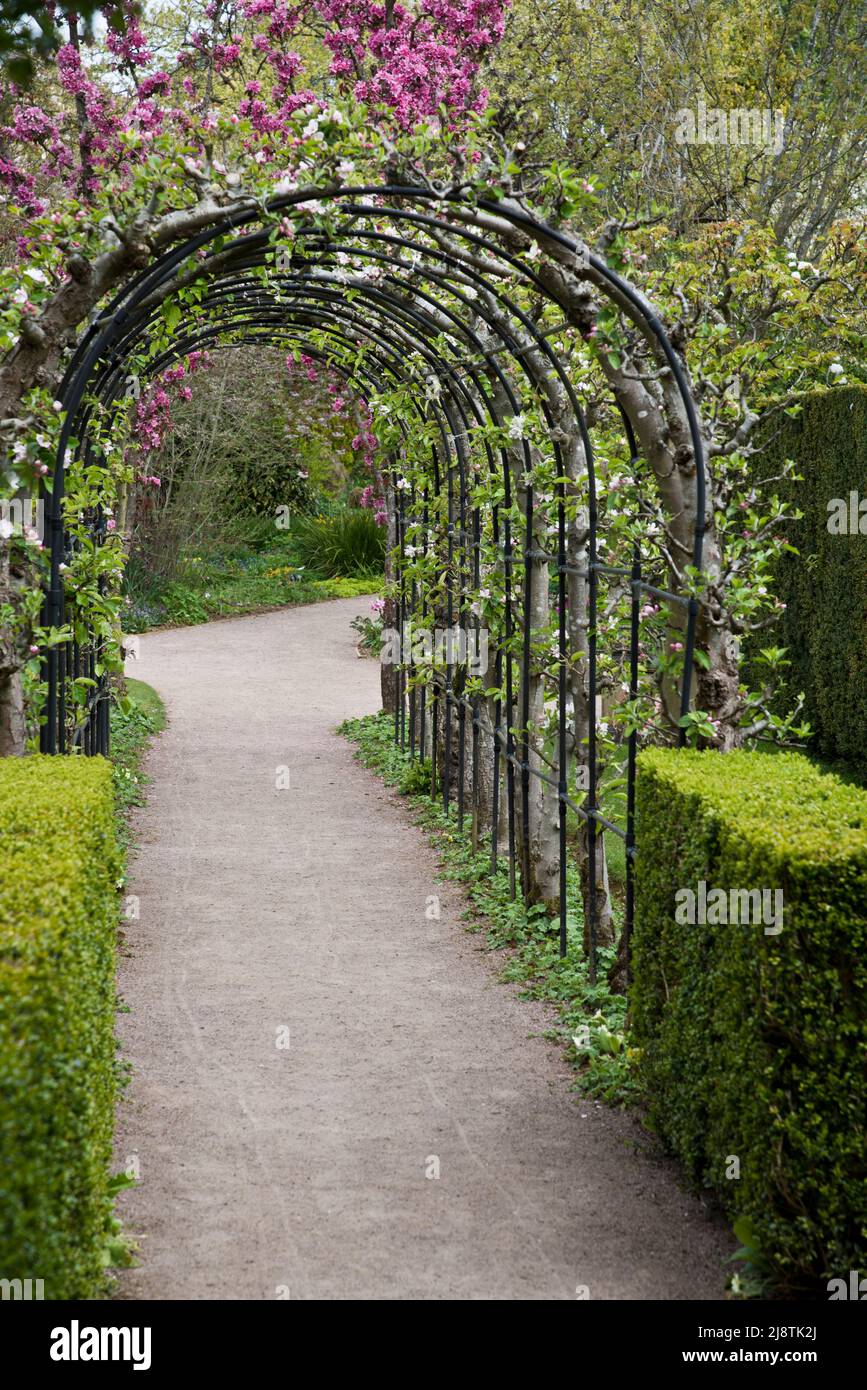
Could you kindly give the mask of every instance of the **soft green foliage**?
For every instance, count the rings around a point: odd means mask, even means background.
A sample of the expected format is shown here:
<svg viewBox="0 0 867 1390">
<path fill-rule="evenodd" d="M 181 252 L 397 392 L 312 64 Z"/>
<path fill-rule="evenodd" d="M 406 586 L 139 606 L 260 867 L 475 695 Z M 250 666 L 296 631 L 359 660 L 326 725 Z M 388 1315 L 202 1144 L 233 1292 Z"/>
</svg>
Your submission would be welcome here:
<svg viewBox="0 0 867 1390">
<path fill-rule="evenodd" d="M 576 1073 L 575 1089 L 590 1097 L 621 1105 L 636 1098 L 633 1051 L 627 1046 L 625 1031 L 626 1000 L 609 989 L 605 977 L 615 953 L 604 948 L 600 953 L 601 968 L 596 986 L 589 982 L 582 948 L 581 913 L 576 875 L 569 873 L 568 957 L 559 958 L 558 926 L 539 905 L 528 910 L 520 898 L 510 899 L 507 865 L 501 857 L 496 873 L 491 872 L 489 843 L 474 853 L 468 834 L 458 832 L 454 810 L 446 816 L 439 800 L 430 799 L 430 764 L 411 760 L 394 741 L 393 717 L 382 714 L 344 722 L 339 731 L 358 745 L 358 759 L 411 800 L 419 822 L 437 850 L 442 877 L 462 883 L 471 904 L 466 913 L 469 931 L 485 931 L 488 950 L 510 949 L 500 977 L 521 987 L 522 997 L 555 1004 L 558 1022 L 547 1036 L 563 1044 Z"/>
<path fill-rule="evenodd" d="M 512 0 L 504 41 L 489 52 L 483 70 L 501 129 L 526 186 L 531 170 L 570 167 L 602 189 L 606 214 L 621 221 L 675 215 L 679 227 L 731 217 L 754 218 L 773 226 L 778 236 L 804 252 L 813 236 L 823 233 L 834 216 L 856 207 L 863 168 L 864 107 L 858 96 L 864 85 L 863 9 L 853 0 L 742 0 L 736 5 L 727 0 L 605 0 L 604 5 L 568 0 Z M 725 141 L 679 142 L 680 115 L 703 98 L 708 108 L 773 110 L 786 120 L 785 144 Z"/>
<path fill-rule="evenodd" d="M 133 633 L 164 625 L 179 626 L 194 625 L 216 618 L 239 616 L 274 608 L 314 602 L 329 598 L 354 597 L 376 591 L 378 576 L 373 572 L 354 579 L 351 570 L 339 578 L 326 578 L 307 570 L 300 561 L 293 531 L 280 531 L 269 525 L 267 539 L 256 535 L 213 550 L 203 547 L 199 553 L 188 556 L 176 581 L 163 585 L 139 566 L 131 563 L 127 572 L 128 601 L 124 613 L 125 631 Z"/>
<path fill-rule="evenodd" d="M 743 1218 L 768 1277 L 787 1293 L 819 1289 L 827 1280 L 867 1264 L 867 793 L 819 771 L 800 754 L 718 753 L 656 749 L 639 756 L 637 890 L 631 1002 L 634 1043 L 642 1049 L 642 1069 L 654 1126 L 696 1182 L 712 1188 L 732 1217 Z M 783 931 L 768 935 L 762 925 L 688 925 L 675 921 L 677 889 L 696 888 L 701 879 L 712 889 L 782 888 L 784 896 Z M 731 1155 L 740 1159 L 740 1179 L 725 1176 Z"/>
<path fill-rule="evenodd" d="M 385 555 L 385 539 L 383 527 L 378 525 L 371 510 L 346 508 L 336 510 L 333 515 L 296 518 L 292 528 L 296 552 L 304 565 L 325 577 L 379 575 L 383 574 Z"/>
<path fill-rule="evenodd" d="M 124 848 L 129 842 L 128 811 L 143 804 L 146 779 L 141 768 L 144 753 L 151 738 L 165 726 L 166 714 L 162 701 L 154 689 L 141 681 L 126 679 L 126 696 L 111 708 L 111 755 L 116 805 L 118 837 Z"/>
<path fill-rule="evenodd" d="M 384 623 L 381 611 L 368 615 L 360 615 L 350 623 L 351 628 L 359 635 L 358 649 L 366 655 L 379 659 L 382 651 Z"/>
<path fill-rule="evenodd" d="M 127 677 L 125 683 L 127 699 L 130 709 L 142 718 L 146 725 L 149 734 L 160 732 L 166 725 L 166 712 L 162 699 L 154 688 L 144 682 Z M 113 728 L 112 732 L 113 744 L 113 753 L 117 758 L 117 734 Z"/>
<path fill-rule="evenodd" d="M 3 1277 L 44 1279 L 46 1298 L 89 1298 L 102 1290 L 104 1248 L 112 1221 L 109 1164 L 117 1083 L 114 1041 L 116 890 L 121 864 L 115 833 L 111 767 L 101 758 L 30 757 L 0 760 L 0 1126 L 0 1271 Z"/>
<path fill-rule="evenodd" d="M 834 534 L 827 527 L 836 520 L 828 505 L 836 498 L 849 510 L 850 493 L 856 492 L 860 503 L 867 503 L 867 388 L 839 386 L 807 396 L 797 417 L 789 419 L 757 464 L 763 476 L 775 474 L 784 460 L 793 457 L 802 480 L 785 484 L 789 499 L 804 515 L 789 525 L 789 538 L 798 553 L 785 552 L 774 563 L 773 590 L 788 606 L 773 636 L 775 646 L 784 647 L 788 690 L 805 692 L 805 714 L 815 733 L 815 746 L 824 757 L 841 759 L 867 771 L 867 563 L 867 504 L 864 509 L 861 532 Z M 760 635 L 750 640 L 748 678 L 756 686 L 766 677 L 768 640 Z"/>
<path fill-rule="evenodd" d="M 227 515 L 254 515 L 273 518 L 278 508 L 287 506 L 293 512 L 306 512 L 314 507 L 314 498 L 304 469 L 299 469 L 300 460 L 306 461 L 305 449 L 288 436 L 285 416 L 275 407 L 261 410 L 255 419 L 255 428 L 239 432 L 224 427 L 218 440 L 221 475 L 216 505 Z"/>
</svg>

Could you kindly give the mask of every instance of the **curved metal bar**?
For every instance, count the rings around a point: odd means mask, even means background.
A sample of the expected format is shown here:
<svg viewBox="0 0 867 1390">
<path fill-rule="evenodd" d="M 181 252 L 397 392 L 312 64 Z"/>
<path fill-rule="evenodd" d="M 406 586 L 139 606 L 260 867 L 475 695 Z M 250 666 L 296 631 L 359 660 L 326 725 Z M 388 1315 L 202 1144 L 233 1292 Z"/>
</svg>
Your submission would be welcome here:
<svg viewBox="0 0 867 1390">
<path fill-rule="evenodd" d="M 205 255 L 190 268 L 210 285 L 198 312 L 183 318 L 172 346 L 149 360 L 142 374 L 149 381 L 196 348 L 292 341 L 351 384 L 378 393 L 413 379 L 416 364 L 441 384 L 438 399 L 412 402 L 417 418 L 435 422 L 439 444 L 432 453 L 433 488 L 407 506 L 395 460 L 390 466 L 398 544 L 395 555 L 399 624 L 417 608 L 427 614 L 427 597 L 405 578 L 406 539 L 420 523 L 427 554 L 429 527 L 443 517 L 445 612 L 465 636 L 472 621 L 469 599 L 480 588 L 481 510 L 472 499 L 470 432 L 488 422 L 498 430 L 521 411 L 521 391 L 538 403 L 549 433 L 556 474 L 556 556 L 535 538 L 537 507 L 529 442 L 521 439 L 522 481 L 507 444 L 482 443 L 489 474 L 502 477 L 503 505 L 494 504 L 491 523 L 505 578 L 504 631 L 496 646 L 496 687 L 505 681 L 506 733 L 499 696 L 490 730 L 493 760 L 492 863 L 497 861 L 500 758 L 506 760 L 510 874 L 514 890 L 516 827 L 515 774 L 521 778 L 521 869 L 525 892 L 530 881 L 530 774 L 556 789 L 560 810 L 560 941 L 566 951 L 566 809 L 584 818 L 588 833 L 591 978 L 596 967 L 596 837 L 603 829 L 625 833 L 601 814 L 597 797 L 596 719 L 588 724 L 589 793 L 583 806 L 569 798 L 567 778 L 566 576 L 577 572 L 568 563 L 564 464 L 545 379 L 557 377 L 580 440 L 588 505 L 588 684 L 591 711 L 596 707 L 598 584 L 621 573 L 598 561 L 596 476 L 591 438 L 572 381 L 550 339 L 496 277 L 483 275 L 481 258 L 488 255 L 551 303 L 559 302 L 529 264 L 479 226 L 479 214 L 530 238 L 550 242 L 574 256 L 581 244 L 511 205 L 483 198 L 471 208 L 459 192 L 440 195 L 420 186 L 386 185 L 298 191 L 231 214 L 160 256 L 125 285 L 83 335 L 69 363 L 59 395 L 65 411 L 51 492 L 46 497 L 52 563 L 43 616 L 49 625 L 62 626 L 65 598 L 61 567 L 68 542 L 63 520 L 66 454 L 73 436 L 92 458 L 91 400 L 116 409 L 122 396 L 126 366 L 152 338 L 162 303 L 193 256 Z M 531 620 L 535 588 L 555 560 L 558 601 L 558 743 L 556 779 L 532 764 L 530 734 Z M 683 406 L 697 478 L 693 566 L 701 570 L 707 499 L 701 430 L 683 367 L 650 304 L 598 257 L 591 254 L 592 284 L 636 324 L 669 368 Z M 458 723 L 457 817 L 464 822 L 466 715 L 472 719 L 473 837 L 478 840 L 476 805 L 481 730 L 480 701 L 455 685 L 456 663 L 447 659 L 443 678 L 435 674 L 431 686 L 432 787 L 437 785 L 438 711 L 443 709 L 442 800 L 450 809 L 453 715 Z M 335 231 L 300 222 L 291 267 L 271 270 L 268 285 L 255 273 L 271 263 L 273 219 L 313 198 L 336 204 L 343 222 Z M 631 572 L 630 694 L 637 696 L 638 593 L 658 592 L 688 608 L 680 704 L 682 716 L 690 705 L 698 600 L 651 588 L 635 555 Z M 65 740 L 65 655 L 53 645 L 43 658 L 48 694 L 43 748 L 53 753 Z M 519 727 L 514 726 L 515 589 L 511 510 L 515 483 L 523 522 L 523 615 Z M 108 730 L 104 688 L 95 703 L 95 734 L 86 726 L 83 751 L 106 751 Z M 410 688 L 409 754 L 426 751 L 425 700 L 416 719 L 415 687 Z M 634 857 L 634 733 L 628 753 L 627 873 Z M 407 679 L 401 666 L 394 735 L 404 747 Z M 379 268 L 377 281 L 337 272 L 337 257 Z M 479 253 L 469 262 L 450 252 L 446 238 Z M 639 456 L 628 420 L 622 412 L 632 464 Z M 631 881 L 628 876 L 627 927 L 631 921 Z M 94 669 L 93 651 L 80 657 Z M 105 534 L 98 515 L 95 534 Z"/>
</svg>

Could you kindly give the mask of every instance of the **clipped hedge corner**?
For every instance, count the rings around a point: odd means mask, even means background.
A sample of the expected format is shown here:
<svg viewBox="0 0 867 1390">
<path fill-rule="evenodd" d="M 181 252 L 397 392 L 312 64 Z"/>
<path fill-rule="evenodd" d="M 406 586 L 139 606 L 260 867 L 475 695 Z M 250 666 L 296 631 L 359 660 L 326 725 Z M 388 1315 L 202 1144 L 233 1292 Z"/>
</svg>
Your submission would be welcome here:
<svg viewBox="0 0 867 1390">
<path fill-rule="evenodd" d="M 753 634 L 745 641 L 744 679 L 759 688 L 764 676 L 757 662 L 760 649 L 771 644 L 785 646 L 790 664 L 786 691 L 778 703 L 780 714 L 789 709 L 798 690 L 806 694 L 804 714 L 814 728 L 814 747 L 824 758 L 844 760 L 867 776 L 867 747 L 864 736 L 867 708 L 867 517 L 862 516 L 853 530 L 851 498 L 856 510 L 864 498 L 867 475 L 867 388 L 860 384 L 812 392 L 802 399 L 798 417 L 774 421 L 772 443 L 752 461 L 756 479 L 776 476 L 784 459 L 795 459 L 803 481 L 775 484 L 775 488 L 804 514 L 786 532 L 798 554 L 784 553 L 775 563 L 771 589 L 787 606 L 775 631 Z M 842 532 L 831 521 L 831 503 L 845 504 L 847 525 Z"/>
<path fill-rule="evenodd" d="M 101 1257 L 109 1213 L 108 1181 L 116 1088 L 114 1024 L 115 1002 L 115 938 L 118 913 L 116 885 L 121 866 L 115 835 L 111 767 L 102 758 L 36 757 L 0 759 L 0 1275 L 3 1279 L 44 1279 L 45 1298 L 70 1299 L 99 1293 L 103 1277 Z"/>
<path fill-rule="evenodd" d="M 631 1009 L 652 1124 L 695 1182 L 712 1188 L 731 1217 L 748 1219 L 762 1272 L 780 1291 L 825 1294 L 827 1280 L 867 1266 L 867 792 L 820 772 L 802 755 L 648 750 L 640 757 L 637 789 L 638 855 Z M 783 890 L 783 930 L 758 925 L 706 925 L 682 921 L 691 909 L 682 888 L 696 892 L 696 916 L 713 917 L 699 908 L 699 882 L 711 888 Z"/>
</svg>

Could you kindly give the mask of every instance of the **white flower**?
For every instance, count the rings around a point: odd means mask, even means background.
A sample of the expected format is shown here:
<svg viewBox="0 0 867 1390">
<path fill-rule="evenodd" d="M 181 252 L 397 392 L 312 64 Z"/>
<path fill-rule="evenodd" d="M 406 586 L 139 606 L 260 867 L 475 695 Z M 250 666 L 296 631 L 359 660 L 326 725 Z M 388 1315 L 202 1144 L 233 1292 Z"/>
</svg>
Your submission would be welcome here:
<svg viewBox="0 0 867 1390">
<path fill-rule="evenodd" d="M 27 302 L 28 296 L 26 289 L 22 287 L 15 291 L 12 297 L 14 302 L 18 304 L 23 304 Z"/>
<path fill-rule="evenodd" d="M 0 539 L 7 540 L 14 534 L 14 525 L 6 518 L 0 518 Z"/>
<path fill-rule="evenodd" d="M 510 419 L 508 427 L 508 435 L 511 440 L 521 440 L 525 437 L 526 421 L 526 416 L 523 414 L 516 414 Z"/>
<path fill-rule="evenodd" d="M 398 490 L 407 490 L 410 485 L 406 478 L 399 478 L 395 485 Z"/>
<path fill-rule="evenodd" d="M 833 362 L 829 368 L 829 373 L 833 375 L 839 375 L 843 373 L 844 369 L 842 365 L 838 362 Z"/>
<path fill-rule="evenodd" d="M 32 268 L 25 270 L 24 274 L 33 281 L 40 284 L 48 284 L 48 278 L 43 271 L 36 268 Z"/>
</svg>

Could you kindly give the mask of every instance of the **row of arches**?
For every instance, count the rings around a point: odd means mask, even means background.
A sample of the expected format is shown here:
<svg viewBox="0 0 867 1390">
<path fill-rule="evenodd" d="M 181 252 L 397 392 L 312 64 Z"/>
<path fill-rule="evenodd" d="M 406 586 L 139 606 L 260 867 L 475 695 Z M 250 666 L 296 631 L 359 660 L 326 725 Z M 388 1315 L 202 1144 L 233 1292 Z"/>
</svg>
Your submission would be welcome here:
<svg viewBox="0 0 867 1390">
<path fill-rule="evenodd" d="M 475 845 L 488 841 L 493 865 L 508 860 L 511 889 L 558 913 L 561 954 L 566 954 L 570 927 L 570 820 L 578 830 L 585 941 L 593 977 L 608 906 L 601 838 L 614 834 L 626 842 L 625 942 L 632 924 L 637 728 L 620 737 L 622 815 L 606 814 L 599 754 L 599 727 L 607 723 L 599 675 L 602 612 L 621 624 L 613 645 L 622 667 L 621 696 L 637 701 L 642 671 L 639 613 L 649 600 L 665 606 L 684 640 L 670 698 L 674 715 L 690 710 L 695 648 L 697 599 L 671 584 L 636 520 L 627 563 L 606 561 L 600 517 L 605 510 L 592 432 L 565 345 L 575 343 L 564 310 L 534 269 L 533 260 L 473 222 L 479 208 L 566 255 L 587 258 L 597 290 L 641 320 L 670 368 L 688 423 L 698 481 L 692 564 L 700 572 L 706 495 L 700 428 L 681 363 L 656 317 L 622 278 L 566 235 L 496 202 L 473 204 L 419 187 L 378 186 L 319 192 L 315 210 L 301 191 L 215 223 L 143 268 L 92 321 L 71 357 L 59 394 L 64 416 L 52 488 L 44 497 L 51 562 L 43 621 L 62 629 L 74 600 L 64 568 L 81 538 L 64 502 L 64 484 L 72 450 L 86 463 L 102 448 L 96 422 L 124 409 L 132 367 L 144 390 L 190 351 L 274 344 L 310 355 L 370 402 L 402 401 L 380 463 L 388 517 L 387 622 L 401 635 L 438 626 L 458 636 L 442 661 L 420 659 L 411 639 L 401 646 L 388 688 L 396 739 L 412 758 L 428 762 L 431 792 L 470 826 Z M 45 703 L 40 745 L 46 753 L 109 751 L 108 684 L 100 643 L 77 636 L 43 653 Z M 619 421 L 623 457 L 632 471 L 643 465 L 629 418 L 617 403 L 604 429 L 609 454 L 612 419 Z M 98 505 L 83 518 L 93 544 L 106 543 L 106 517 Z M 84 673 L 93 681 L 83 709 L 72 709 L 67 687 Z M 179 309 L 168 335 L 163 307 L 170 296 Z M 478 669 L 483 634 L 488 657 L 484 672 Z M 685 737 L 670 714 L 671 737 Z"/>
</svg>

